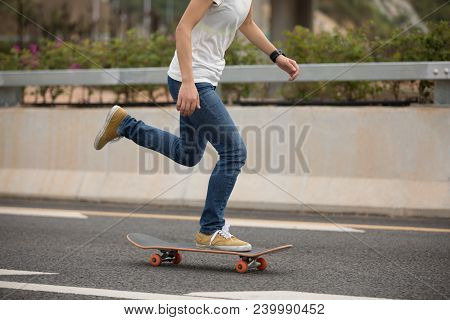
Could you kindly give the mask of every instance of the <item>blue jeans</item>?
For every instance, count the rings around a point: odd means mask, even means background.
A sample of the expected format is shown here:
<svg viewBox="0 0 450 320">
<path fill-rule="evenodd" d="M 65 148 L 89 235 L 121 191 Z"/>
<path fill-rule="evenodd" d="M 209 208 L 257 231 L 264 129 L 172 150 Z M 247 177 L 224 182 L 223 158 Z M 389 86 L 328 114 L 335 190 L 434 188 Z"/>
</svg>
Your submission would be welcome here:
<svg viewBox="0 0 450 320">
<path fill-rule="evenodd" d="M 198 164 L 203 156 L 207 142 L 211 143 L 219 155 L 219 159 L 210 177 L 206 199 L 200 222 L 200 233 L 211 234 L 223 227 L 225 223 L 224 216 L 224 211 L 239 174 L 246 161 L 247 153 L 245 145 L 233 121 L 211 83 L 195 83 L 200 97 L 200 104 L 201 108 L 196 110 L 190 117 L 179 116 L 180 133 L 179 137 L 139 121 L 128 115 L 123 121 L 118 130 L 118 134 L 131 140 L 141 146 L 155 151 L 171 159 L 177 163 L 185 166 L 192 167 Z M 169 77 L 168 82 L 169 90 L 173 99 L 177 100 L 181 83 Z"/>
</svg>

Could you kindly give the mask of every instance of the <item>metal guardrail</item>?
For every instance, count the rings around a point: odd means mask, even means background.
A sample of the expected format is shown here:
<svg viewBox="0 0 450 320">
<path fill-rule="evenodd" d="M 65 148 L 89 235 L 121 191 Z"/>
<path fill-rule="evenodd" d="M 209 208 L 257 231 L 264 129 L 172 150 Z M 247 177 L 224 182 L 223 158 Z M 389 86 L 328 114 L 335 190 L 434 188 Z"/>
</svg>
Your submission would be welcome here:
<svg viewBox="0 0 450 320">
<path fill-rule="evenodd" d="M 424 80 L 435 81 L 436 85 L 434 95 L 436 104 L 450 105 L 450 61 L 443 62 L 404 62 L 382 63 L 347 63 L 325 64 L 310 64 L 300 65 L 303 74 L 295 81 L 302 82 L 333 81 L 369 81 Z M 114 69 L 64 70 L 20 71 L 6 71 L 0 72 L 0 105 L 14 105 L 21 101 L 18 88 L 33 85 L 99 85 L 165 84 L 167 80 L 167 67 L 163 68 L 138 68 Z M 286 74 L 273 65 L 247 65 L 245 66 L 230 66 L 225 68 L 221 83 L 253 83 L 264 82 L 269 83 L 286 82 Z"/>
</svg>

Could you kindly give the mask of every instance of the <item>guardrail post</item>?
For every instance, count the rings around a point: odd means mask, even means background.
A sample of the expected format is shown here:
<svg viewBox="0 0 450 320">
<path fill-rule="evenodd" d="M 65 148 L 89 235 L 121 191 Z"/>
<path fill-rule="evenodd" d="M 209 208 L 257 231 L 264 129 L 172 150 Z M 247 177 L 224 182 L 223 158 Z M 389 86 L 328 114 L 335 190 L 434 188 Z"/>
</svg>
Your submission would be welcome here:
<svg viewBox="0 0 450 320">
<path fill-rule="evenodd" d="M 0 87 L 0 107 L 4 107 L 20 105 L 22 101 L 22 93 L 23 89 L 20 87 Z"/>
<path fill-rule="evenodd" d="M 450 79 L 448 80 L 441 80 L 435 81 L 434 96 L 434 103 L 437 105 L 446 105 L 450 107 Z"/>
</svg>

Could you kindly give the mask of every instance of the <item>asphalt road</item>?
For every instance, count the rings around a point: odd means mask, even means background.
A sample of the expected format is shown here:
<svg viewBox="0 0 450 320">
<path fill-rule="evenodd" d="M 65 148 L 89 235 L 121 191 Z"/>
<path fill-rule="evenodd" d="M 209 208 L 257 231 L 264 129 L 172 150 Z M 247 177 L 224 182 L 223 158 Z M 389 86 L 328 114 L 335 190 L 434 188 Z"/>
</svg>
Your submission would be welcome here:
<svg viewBox="0 0 450 320">
<path fill-rule="evenodd" d="M 450 219 L 432 219 L 343 216 L 292 215 L 281 213 L 259 215 L 251 212 L 230 212 L 230 216 L 244 220 L 274 219 L 287 221 L 284 228 L 263 227 L 231 227 L 233 233 L 259 247 L 271 247 L 286 243 L 295 245 L 293 249 L 268 256 L 269 266 L 265 272 L 253 271 L 240 275 L 234 271 L 235 256 L 185 253 L 181 265 L 166 265 L 156 268 L 150 267 L 146 261 L 151 252 L 133 247 L 125 238 L 127 233 L 135 232 L 146 233 L 167 241 L 192 241 L 198 226 L 195 212 L 146 208 L 137 216 L 125 217 L 134 206 L 104 206 L 82 203 L 30 202 L 0 199 L 0 269 L 56 273 L 43 275 L 0 275 L 0 296 L 4 299 L 97 299 L 108 298 L 94 295 L 32 291 L 26 286 L 16 289 L 6 289 L 1 283 L 23 283 L 42 284 L 60 287 L 73 287 L 177 295 L 202 292 L 282 291 L 362 297 L 401 299 L 449 299 L 450 292 Z M 307 222 L 330 223 L 330 220 L 339 224 L 350 225 L 355 232 L 340 232 L 316 230 L 298 230 L 290 228 L 290 223 Z M 39 212 L 70 209 L 86 214 L 84 218 L 54 217 L 19 215 L 28 211 L 27 207 L 40 208 Z M 168 218 L 150 216 L 154 212 L 166 214 Z M 16 213 L 5 214 L 6 208 L 15 207 Z M 235 293 L 234 298 L 245 297 Z M 177 219 L 183 215 L 187 219 Z"/>
</svg>

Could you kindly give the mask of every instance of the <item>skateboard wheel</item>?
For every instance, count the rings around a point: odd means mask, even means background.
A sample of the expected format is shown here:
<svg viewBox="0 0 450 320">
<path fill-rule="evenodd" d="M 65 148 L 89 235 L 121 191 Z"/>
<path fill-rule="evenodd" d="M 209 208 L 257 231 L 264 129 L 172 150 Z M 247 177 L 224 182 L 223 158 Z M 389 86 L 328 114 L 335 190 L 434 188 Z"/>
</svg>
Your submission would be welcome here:
<svg viewBox="0 0 450 320">
<path fill-rule="evenodd" d="M 247 262 L 243 261 L 245 260 L 242 260 L 242 259 L 238 261 L 235 266 L 235 270 L 240 273 L 244 273 L 248 270 L 248 266 Z"/>
<path fill-rule="evenodd" d="M 180 253 L 176 252 L 174 258 L 172 262 L 174 263 L 172 264 L 176 264 L 174 265 L 179 264 L 182 260 L 182 255 Z"/>
<path fill-rule="evenodd" d="M 160 266 L 162 261 L 161 258 L 161 256 L 157 254 L 152 254 L 150 257 L 149 261 L 151 266 L 156 267 Z"/>
<path fill-rule="evenodd" d="M 257 260 L 255 261 L 260 264 L 257 266 L 257 270 L 262 271 L 266 269 L 268 265 L 267 261 L 265 259 L 260 257 L 260 258 L 255 259 Z"/>
</svg>

